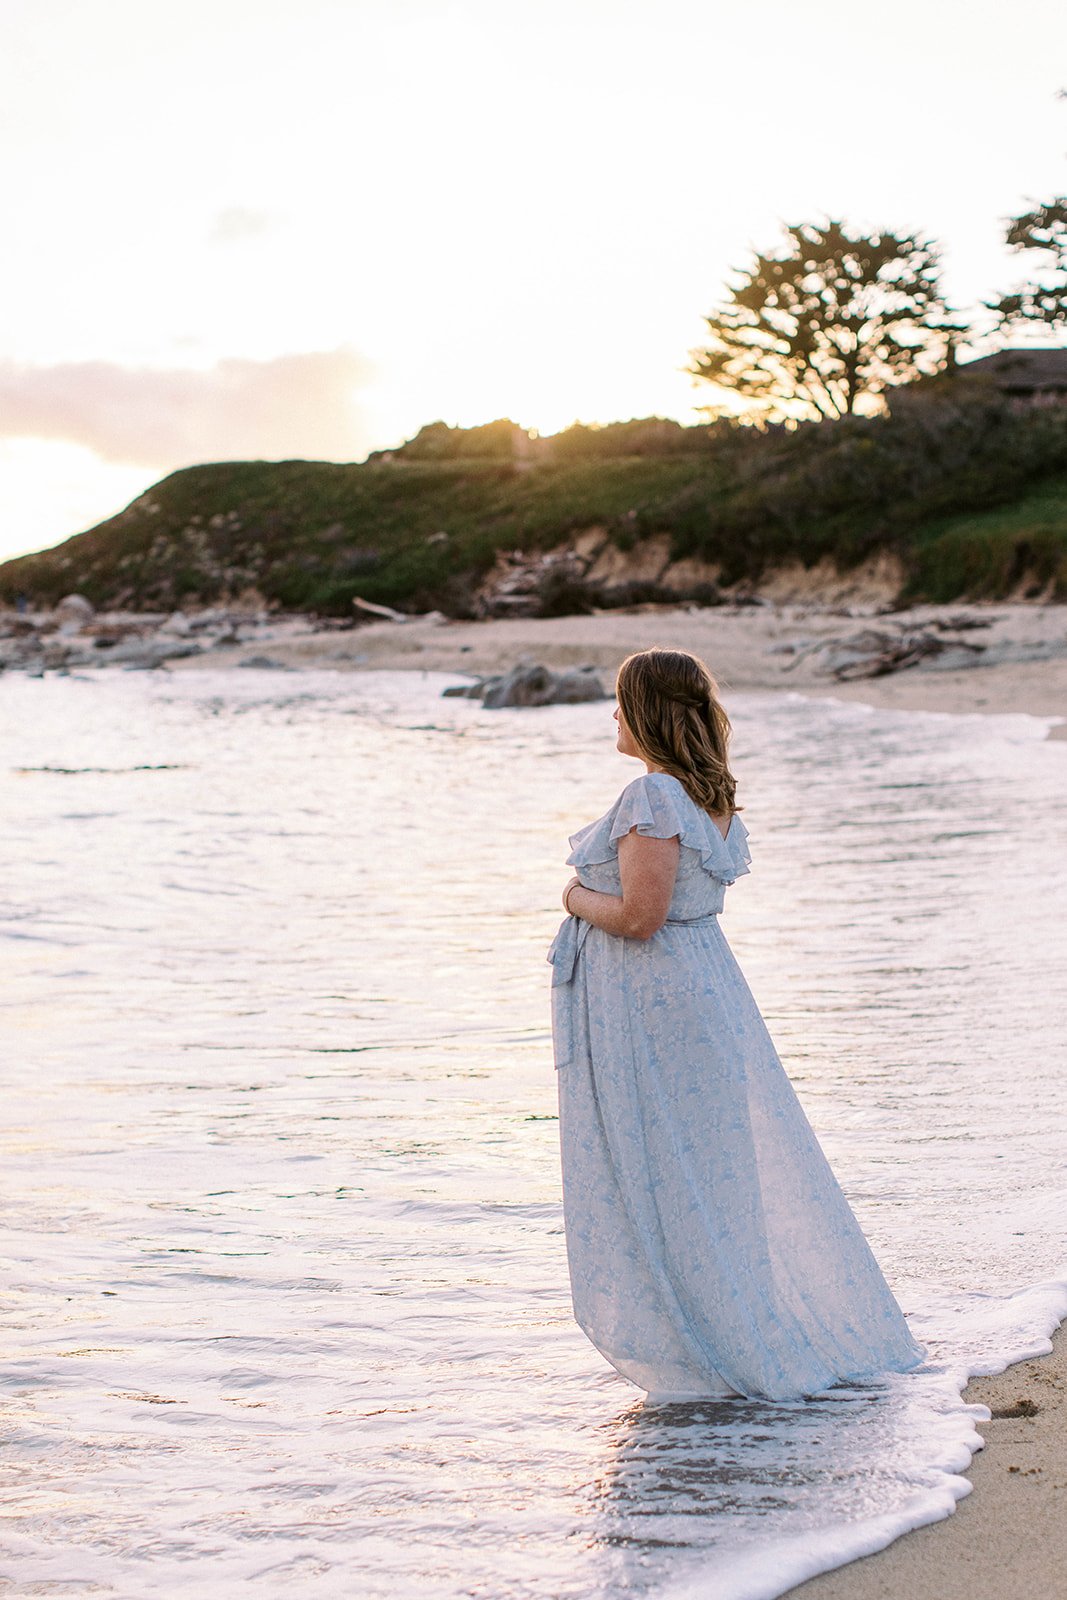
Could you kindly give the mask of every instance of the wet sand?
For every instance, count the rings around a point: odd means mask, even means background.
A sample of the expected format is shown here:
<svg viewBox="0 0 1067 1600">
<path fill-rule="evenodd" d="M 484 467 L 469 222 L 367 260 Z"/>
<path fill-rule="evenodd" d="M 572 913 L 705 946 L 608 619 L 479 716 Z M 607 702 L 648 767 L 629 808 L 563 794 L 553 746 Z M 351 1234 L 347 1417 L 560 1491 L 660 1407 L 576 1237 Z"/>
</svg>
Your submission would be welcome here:
<svg viewBox="0 0 1067 1600">
<path fill-rule="evenodd" d="M 976 1425 L 986 1443 L 966 1474 L 974 1488 L 948 1519 L 907 1534 L 884 1551 L 814 1579 L 788 1592 L 792 1600 L 1031 1600 L 1062 1595 L 1067 1584 L 1067 1329 L 1065 1323 L 1054 1338 L 1052 1355 L 1014 1365 L 998 1376 L 975 1380 L 964 1393 L 966 1401 L 991 1408 L 992 1420 Z"/>
</svg>

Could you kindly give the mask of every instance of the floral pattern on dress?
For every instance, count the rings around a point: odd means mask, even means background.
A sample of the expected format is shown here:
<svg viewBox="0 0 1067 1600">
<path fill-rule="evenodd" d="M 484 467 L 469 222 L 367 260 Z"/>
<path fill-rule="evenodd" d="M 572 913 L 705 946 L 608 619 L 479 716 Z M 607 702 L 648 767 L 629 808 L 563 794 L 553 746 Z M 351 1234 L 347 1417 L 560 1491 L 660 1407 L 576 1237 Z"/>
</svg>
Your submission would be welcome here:
<svg viewBox="0 0 1067 1600">
<path fill-rule="evenodd" d="M 553 1031 L 559 1086 L 565 1227 L 575 1317 L 592 1342 L 622 1375 L 657 1397 L 744 1395 L 784 1400 L 822 1392 L 836 1382 L 914 1368 L 923 1357 L 823 1154 L 718 922 L 726 887 L 749 870 L 746 828 L 735 814 L 726 837 L 670 774 L 650 773 L 630 783 L 604 816 L 572 836 L 570 862 L 585 887 L 619 895 L 618 840 L 635 828 L 643 836 L 680 839 L 679 868 L 666 923 L 648 941 L 612 936 L 575 916 L 566 918 L 551 948 Z"/>
</svg>

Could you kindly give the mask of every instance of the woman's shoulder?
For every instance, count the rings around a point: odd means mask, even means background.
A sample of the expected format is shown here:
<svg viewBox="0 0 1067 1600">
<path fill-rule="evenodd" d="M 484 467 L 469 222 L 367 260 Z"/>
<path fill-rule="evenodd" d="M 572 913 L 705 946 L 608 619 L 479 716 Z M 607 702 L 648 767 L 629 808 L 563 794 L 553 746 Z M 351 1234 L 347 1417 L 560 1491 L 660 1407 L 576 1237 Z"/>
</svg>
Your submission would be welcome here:
<svg viewBox="0 0 1067 1600">
<path fill-rule="evenodd" d="M 622 791 L 605 815 L 571 837 L 572 853 L 570 863 L 579 866 L 590 866 L 617 857 L 619 839 L 635 830 L 641 836 L 659 838 L 678 837 L 681 845 L 698 851 L 703 868 L 722 882 L 731 882 L 748 872 L 750 857 L 745 843 L 747 832 L 736 813 L 725 838 L 717 823 L 695 803 L 678 778 L 663 772 L 647 772 L 636 777 Z"/>
<path fill-rule="evenodd" d="M 648 792 L 655 794 L 661 794 L 693 804 L 691 799 L 680 780 L 673 775 L 662 771 L 655 770 L 644 772 L 636 777 L 622 790 L 618 798 L 621 802 L 628 794 Z"/>
<path fill-rule="evenodd" d="M 619 837 L 636 827 L 640 833 L 651 833 L 654 828 L 667 827 L 678 833 L 692 814 L 702 815 L 679 779 L 665 772 L 651 771 L 638 775 L 620 792 L 609 813 L 613 818 L 612 836 Z"/>
</svg>

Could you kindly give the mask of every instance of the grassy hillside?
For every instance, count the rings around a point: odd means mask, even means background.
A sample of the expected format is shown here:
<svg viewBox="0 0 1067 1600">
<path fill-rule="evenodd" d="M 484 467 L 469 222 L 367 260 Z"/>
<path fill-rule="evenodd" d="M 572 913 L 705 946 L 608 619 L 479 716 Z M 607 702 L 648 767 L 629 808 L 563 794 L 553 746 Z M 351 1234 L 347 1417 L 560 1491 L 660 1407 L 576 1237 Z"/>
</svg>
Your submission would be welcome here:
<svg viewBox="0 0 1067 1600">
<path fill-rule="evenodd" d="M 963 593 L 975 598 L 999 598 L 1030 581 L 1036 585 L 1052 577 L 1056 599 L 1067 600 L 1067 475 L 1043 480 L 1031 493 L 998 508 L 939 520 L 916 529 L 913 547 L 913 570 L 910 591 L 934 601 L 949 601 Z"/>
<path fill-rule="evenodd" d="M 653 534 L 667 534 L 676 555 L 698 555 L 723 565 L 723 581 L 753 580 L 785 560 L 831 558 L 844 570 L 883 548 L 901 555 L 910 599 L 1003 594 L 1023 581 L 1067 599 L 1067 406 L 1015 412 L 990 391 L 956 384 L 901 397 L 892 415 L 762 432 L 725 424 L 689 429 L 659 422 L 567 430 L 525 462 L 512 459 L 514 429 L 505 422 L 466 432 L 434 425 L 398 452 L 356 466 L 299 461 L 210 464 L 172 474 L 115 517 L 49 551 L 0 565 L 0 600 L 48 604 L 75 590 L 99 605 L 158 608 L 223 599 L 252 588 L 282 606 L 350 616 L 353 594 L 405 608 L 468 614 L 474 586 L 500 550 L 552 548 L 583 529 L 603 526 L 624 549 Z"/>
<path fill-rule="evenodd" d="M 287 607 L 350 615 L 352 595 L 414 609 L 436 606 L 463 613 L 473 580 L 491 564 L 498 549 L 549 547 L 577 529 L 602 524 L 622 529 L 632 507 L 667 506 L 684 492 L 713 493 L 709 470 L 684 458 L 677 461 L 622 460 L 517 470 L 509 463 L 486 460 L 353 465 L 307 462 L 218 464 L 190 469 L 170 475 L 115 518 L 49 551 L 0 565 L 0 598 L 10 600 L 20 591 L 35 601 L 50 602 L 75 589 L 98 605 L 169 606 L 191 600 L 210 600 L 251 587 Z"/>
</svg>

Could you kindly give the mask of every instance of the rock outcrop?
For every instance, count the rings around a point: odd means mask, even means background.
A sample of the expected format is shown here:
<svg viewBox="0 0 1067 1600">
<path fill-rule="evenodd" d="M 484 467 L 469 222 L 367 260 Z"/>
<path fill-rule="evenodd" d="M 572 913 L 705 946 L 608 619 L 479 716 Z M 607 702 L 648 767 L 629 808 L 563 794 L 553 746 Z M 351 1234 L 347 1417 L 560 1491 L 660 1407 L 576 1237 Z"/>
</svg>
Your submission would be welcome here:
<svg viewBox="0 0 1067 1600">
<path fill-rule="evenodd" d="M 135 670 L 156 669 L 173 660 L 201 654 L 211 650 L 262 638 L 267 618 L 219 607 L 192 614 L 99 612 L 81 595 L 69 595 L 53 608 L 40 611 L 0 610 L 0 668 L 22 671 L 39 677 L 44 671 L 64 672 L 107 666 Z"/>
<path fill-rule="evenodd" d="M 591 667 L 555 672 L 542 665 L 521 663 L 505 674 L 476 680 L 469 685 L 449 686 L 443 692 L 444 696 L 480 699 L 486 708 L 535 707 L 563 704 L 574 704 L 606 699 L 608 695 L 597 673 Z"/>
<path fill-rule="evenodd" d="M 547 616 L 590 612 L 641 603 L 677 603 L 683 599 L 703 605 L 717 605 L 727 597 L 719 582 L 721 567 L 697 558 L 673 559 L 667 535 L 647 537 L 626 548 L 619 547 L 605 528 L 593 526 L 576 533 L 570 540 L 547 551 L 499 551 L 492 568 L 476 589 L 472 609 L 476 617 Z"/>
</svg>

